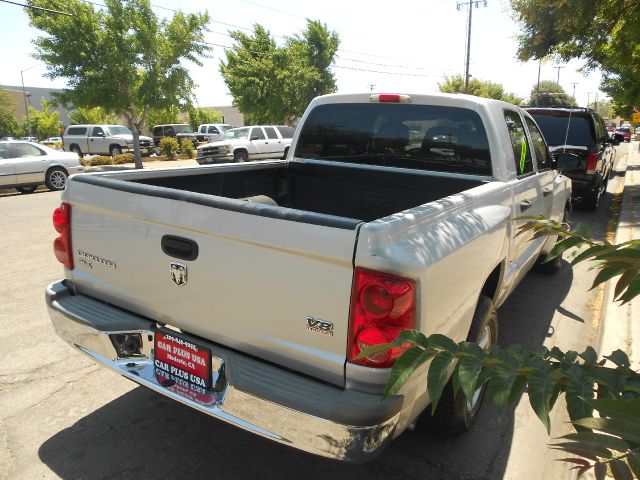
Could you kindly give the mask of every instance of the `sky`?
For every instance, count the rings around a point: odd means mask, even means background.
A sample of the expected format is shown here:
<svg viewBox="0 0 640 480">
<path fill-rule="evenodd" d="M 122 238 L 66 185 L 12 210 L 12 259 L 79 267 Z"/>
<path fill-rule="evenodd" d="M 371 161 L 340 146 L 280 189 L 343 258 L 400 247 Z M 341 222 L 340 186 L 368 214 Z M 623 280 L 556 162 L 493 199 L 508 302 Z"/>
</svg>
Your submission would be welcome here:
<svg viewBox="0 0 640 480">
<path fill-rule="evenodd" d="M 287 0 L 227 0 L 215 3 L 198 0 L 150 0 L 158 17 L 173 15 L 168 9 L 180 8 L 183 12 L 194 13 L 207 9 L 211 18 L 205 40 L 215 45 L 201 67 L 189 63 L 191 75 L 197 85 L 195 92 L 197 106 L 230 106 L 233 101 L 219 72 L 220 61 L 225 59 L 225 49 L 234 45 L 227 33 L 231 30 L 249 31 L 256 22 L 267 28 L 280 45 L 284 38 L 301 32 L 306 26 L 306 18 L 321 21 L 338 34 L 341 42 L 333 69 L 339 93 L 363 92 L 435 93 L 445 77 L 464 73 L 467 19 L 467 6 L 457 9 L 457 0 L 396 0 L 392 1 L 368 0 L 306 2 Z M 596 97 L 603 100 L 604 94 L 598 90 L 601 76 L 597 71 L 586 75 L 580 72 L 583 62 L 577 60 L 558 65 L 552 61 L 523 63 L 516 59 L 518 25 L 512 17 L 506 0 L 487 0 L 487 4 L 473 9 L 472 24 L 470 74 L 475 78 L 502 84 L 506 91 L 527 99 L 538 78 L 539 65 L 542 80 L 558 80 L 568 94 L 575 94 L 578 104 L 584 106 Z M 27 15 L 21 7 L 0 2 L 0 35 L 4 68 L 0 70 L 0 85 L 21 85 L 21 69 L 26 87 L 64 88 L 65 80 L 45 78 L 46 67 L 33 58 L 35 51 L 31 41 L 42 33 L 30 27 Z"/>
</svg>

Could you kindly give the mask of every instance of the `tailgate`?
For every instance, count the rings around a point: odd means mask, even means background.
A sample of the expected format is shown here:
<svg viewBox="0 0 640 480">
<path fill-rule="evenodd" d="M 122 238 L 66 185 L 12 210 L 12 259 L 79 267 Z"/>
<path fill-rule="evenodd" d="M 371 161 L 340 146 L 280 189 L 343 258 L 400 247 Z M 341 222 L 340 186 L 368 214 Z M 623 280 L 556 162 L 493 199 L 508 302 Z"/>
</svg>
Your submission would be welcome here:
<svg viewBox="0 0 640 480">
<path fill-rule="evenodd" d="M 357 230 L 353 229 L 318 225 L 232 211 L 191 202 L 133 193 L 72 181 L 63 196 L 72 206 L 72 240 L 75 269 L 68 274 L 79 291 L 155 320 L 280 365 L 338 385 L 343 385 L 352 274 L 352 262 Z M 162 240 L 166 235 L 178 238 L 176 249 L 189 249 L 189 245 L 197 245 L 197 258 L 188 261 L 163 252 Z M 319 320 L 333 323 L 332 333 L 325 330 L 307 328 Z"/>
</svg>

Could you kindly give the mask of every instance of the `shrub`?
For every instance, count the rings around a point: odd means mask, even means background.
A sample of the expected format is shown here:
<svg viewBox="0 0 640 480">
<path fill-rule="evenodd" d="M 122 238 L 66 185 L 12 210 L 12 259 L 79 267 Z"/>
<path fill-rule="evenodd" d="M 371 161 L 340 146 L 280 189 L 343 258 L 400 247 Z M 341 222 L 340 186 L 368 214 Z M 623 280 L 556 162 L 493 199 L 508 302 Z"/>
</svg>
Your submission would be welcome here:
<svg viewBox="0 0 640 480">
<path fill-rule="evenodd" d="M 109 165 L 113 164 L 113 159 L 109 156 L 98 155 L 93 157 L 89 160 L 84 161 L 87 166 L 94 166 Z"/>
<path fill-rule="evenodd" d="M 175 138 L 169 137 L 163 137 L 160 142 L 160 149 L 162 154 L 167 156 L 170 159 L 174 159 L 180 148 L 178 142 Z"/>
<path fill-rule="evenodd" d="M 134 161 L 134 154 L 130 152 L 125 153 L 119 154 L 113 157 L 113 164 L 117 165 L 129 163 L 133 163 Z"/>
<path fill-rule="evenodd" d="M 185 154 L 190 158 L 193 158 L 194 148 L 193 144 L 190 140 L 186 139 L 183 139 L 180 144 L 180 153 Z"/>
</svg>

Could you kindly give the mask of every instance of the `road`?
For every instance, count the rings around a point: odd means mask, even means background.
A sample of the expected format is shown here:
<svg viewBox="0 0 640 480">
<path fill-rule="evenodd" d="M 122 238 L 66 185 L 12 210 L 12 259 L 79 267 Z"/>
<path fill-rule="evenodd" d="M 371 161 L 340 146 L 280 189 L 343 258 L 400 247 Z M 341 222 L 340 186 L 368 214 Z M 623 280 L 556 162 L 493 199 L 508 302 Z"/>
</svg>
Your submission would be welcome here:
<svg viewBox="0 0 640 480">
<path fill-rule="evenodd" d="M 49 321 L 43 297 L 45 285 L 61 277 L 62 268 L 53 256 L 51 244 L 55 236 L 50 220 L 53 209 L 59 204 L 59 194 L 47 191 L 24 196 L 6 192 L 0 195 L 0 220 L 3 225 L 0 259 L 4 272 L 0 290 L 0 352 L 0 478 L 30 479 L 37 478 L 91 479 L 114 478 L 202 478 L 245 479 L 259 478 L 352 479 L 431 479 L 532 478 L 560 478 L 564 467 L 546 446 L 550 439 L 529 407 L 526 394 L 513 412 L 499 417 L 491 407 L 484 406 L 477 424 L 467 434 L 457 438 L 436 437 L 421 428 L 406 432 L 392 443 L 387 452 L 371 464 L 356 466 L 326 460 L 272 443 L 221 423 L 136 385 L 100 367 L 63 343 L 55 334 Z M 578 350 L 595 343 L 599 326 L 602 290 L 589 291 L 593 275 L 584 264 L 572 270 L 565 261 L 557 276 L 530 273 L 499 311 L 501 344 L 519 343 L 531 348 L 540 344 Z M 605 234 L 612 194 L 607 193 L 597 213 L 574 211 L 573 221 L 588 224 L 600 238 Z M 619 146 L 616 171 L 624 173 L 628 150 L 639 147 L 634 143 Z M 561 408 L 554 409 L 553 437 L 567 432 Z M 609 192 L 617 191 L 620 174 L 609 183 Z"/>
</svg>

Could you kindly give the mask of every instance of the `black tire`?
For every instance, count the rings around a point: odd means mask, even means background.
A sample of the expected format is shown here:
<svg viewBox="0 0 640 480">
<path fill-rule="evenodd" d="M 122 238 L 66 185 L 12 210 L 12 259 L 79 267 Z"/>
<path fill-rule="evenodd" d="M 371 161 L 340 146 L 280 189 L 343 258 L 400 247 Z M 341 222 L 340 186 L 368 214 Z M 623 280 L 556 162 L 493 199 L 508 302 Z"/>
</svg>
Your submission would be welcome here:
<svg viewBox="0 0 640 480">
<path fill-rule="evenodd" d="M 448 436 L 452 436 L 467 432 L 475 422 L 481 409 L 487 387 L 486 383 L 476 391 L 471 402 L 461 389 L 454 398 L 452 383 L 448 382 L 444 390 L 436 411 L 432 418 L 428 418 L 430 407 L 428 407 L 426 423 L 429 429 Z M 497 342 L 498 336 L 498 321 L 496 308 L 492 300 L 481 293 L 478 301 L 467 340 L 475 342 L 481 345 L 485 348 Z"/>
<path fill-rule="evenodd" d="M 80 157 L 84 156 L 79 146 L 77 145 L 73 145 L 70 147 L 70 151 L 77 154 Z"/>
<path fill-rule="evenodd" d="M 115 157 L 116 155 L 120 155 L 122 152 L 122 150 L 120 146 L 116 145 L 112 145 L 111 147 L 110 145 L 109 152 L 110 156 Z"/>
<path fill-rule="evenodd" d="M 248 155 L 246 151 L 244 150 L 241 150 L 234 152 L 234 162 L 239 163 L 248 161 Z"/>
<path fill-rule="evenodd" d="M 603 190 L 602 182 L 600 185 L 594 186 L 593 190 L 588 191 L 584 196 L 580 205 L 583 210 L 590 211 L 596 211 L 599 204 L 600 197 Z"/>
<path fill-rule="evenodd" d="M 47 188 L 53 191 L 57 191 L 62 190 L 66 187 L 66 183 L 68 175 L 64 169 L 56 167 L 51 169 L 46 172 L 45 179 L 45 184 Z"/>
<path fill-rule="evenodd" d="M 37 186 L 35 185 L 28 185 L 30 186 L 26 186 L 16 187 L 16 190 L 22 194 L 27 194 L 32 193 L 36 190 Z"/>
<path fill-rule="evenodd" d="M 562 255 L 556 257 L 550 262 L 543 263 L 547 255 L 543 252 L 538 259 L 534 267 L 535 270 L 541 273 L 549 274 L 553 274 L 557 273 L 560 269 L 562 264 Z M 565 208 L 562 222 L 565 223 L 569 221 L 569 210 Z M 557 242 L 557 236 L 556 239 Z"/>
<path fill-rule="evenodd" d="M 289 149 L 289 147 L 286 147 L 284 151 L 282 159 L 283 159 L 283 160 L 287 158 L 288 153 Z"/>
</svg>

